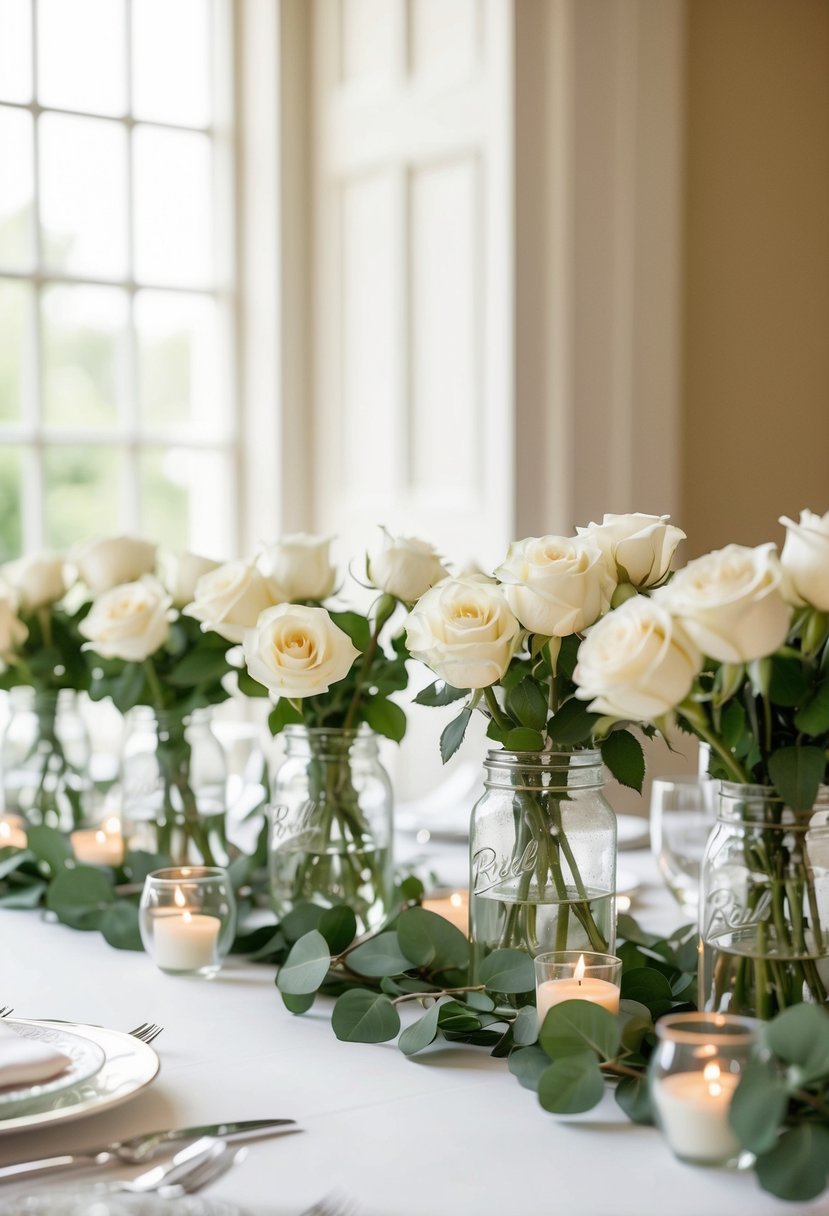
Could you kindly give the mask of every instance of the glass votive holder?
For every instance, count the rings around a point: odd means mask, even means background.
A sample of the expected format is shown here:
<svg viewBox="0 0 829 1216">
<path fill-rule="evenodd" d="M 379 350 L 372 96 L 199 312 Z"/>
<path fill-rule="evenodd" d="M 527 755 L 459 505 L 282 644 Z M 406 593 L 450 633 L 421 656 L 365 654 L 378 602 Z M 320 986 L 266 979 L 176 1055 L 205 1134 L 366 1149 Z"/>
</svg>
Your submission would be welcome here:
<svg viewBox="0 0 829 1216">
<path fill-rule="evenodd" d="M 622 960 L 616 956 L 588 951 L 566 950 L 545 953 L 535 957 L 536 996 L 539 1024 L 543 1024 L 546 1014 L 553 1006 L 568 1000 L 584 1000 L 600 1006 L 613 1014 L 619 1013 Z"/>
<path fill-rule="evenodd" d="M 170 974 L 194 974 L 209 978 L 217 973 L 233 942 L 236 924 L 236 905 L 229 873 L 220 867 L 171 867 L 152 872 L 145 880 L 139 909 L 139 926 L 144 947 L 159 969 Z"/>
<path fill-rule="evenodd" d="M 743 1067 L 754 1051 L 760 1022 L 756 1019 L 731 1015 L 699 1012 L 674 1014 L 663 1017 L 656 1024 L 658 1042 L 649 1062 L 649 1091 L 655 1120 L 673 1152 L 679 1159 L 697 1165 L 720 1166 L 743 1164 L 751 1160 L 750 1154 L 745 1153 L 729 1121 L 730 1106 Z"/>
</svg>

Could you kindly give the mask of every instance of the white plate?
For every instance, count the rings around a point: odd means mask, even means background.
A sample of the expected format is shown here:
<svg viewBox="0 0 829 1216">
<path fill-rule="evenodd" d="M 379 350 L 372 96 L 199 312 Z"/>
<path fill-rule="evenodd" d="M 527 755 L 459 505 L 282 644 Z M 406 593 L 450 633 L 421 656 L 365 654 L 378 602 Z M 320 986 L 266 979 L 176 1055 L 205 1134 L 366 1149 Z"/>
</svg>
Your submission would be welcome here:
<svg viewBox="0 0 829 1216">
<path fill-rule="evenodd" d="M 39 1099 L 88 1080 L 99 1071 L 105 1060 L 104 1050 L 91 1040 L 70 1032 L 59 1026 L 50 1026 L 17 1024 L 16 1032 L 20 1037 L 38 1041 L 46 1044 L 69 1058 L 70 1063 L 60 1074 L 41 1083 L 17 1085 L 0 1089 L 0 1116 L 10 1107 L 22 1102 Z"/>
<path fill-rule="evenodd" d="M 72 1086 L 33 1100 L 16 1102 L 8 1117 L 0 1117 L 0 1134 L 31 1129 L 79 1118 L 122 1103 L 151 1083 L 161 1067 L 157 1053 L 147 1044 L 126 1033 L 93 1026 L 71 1023 L 66 1026 L 66 1031 L 86 1040 L 102 1049 L 105 1058 L 99 1070 L 91 1077 Z M 7 1018 L 5 1023 L 20 1026 L 31 1026 L 55 1030 L 63 1029 L 63 1023 Z"/>
</svg>

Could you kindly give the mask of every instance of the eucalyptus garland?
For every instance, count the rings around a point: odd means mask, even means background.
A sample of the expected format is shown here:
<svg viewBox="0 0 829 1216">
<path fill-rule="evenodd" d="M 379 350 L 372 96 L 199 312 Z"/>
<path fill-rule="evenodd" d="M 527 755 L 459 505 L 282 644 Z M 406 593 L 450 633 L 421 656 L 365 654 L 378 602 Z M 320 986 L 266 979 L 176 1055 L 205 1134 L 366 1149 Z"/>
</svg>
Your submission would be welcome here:
<svg viewBox="0 0 829 1216">
<path fill-rule="evenodd" d="M 689 924 L 665 939 L 647 933 L 629 916 L 619 916 L 619 954 L 623 961 L 620 1013 L 616 1016 L 586 1001 L 568 1001 L 551 1008 L 539 1029 L 534 999 L 534 968 L 529 954 L 512 948 L 493 951 L 484 962 L 478 984 L 469 984 L 469 942 L 454 925 L 420 906 L 424 888 L 416 877 L 405 877 L 397 887 L 398 911 L 374 933 L 358 937 L 354 911 L 345 904 L 326 908 L 311 904 L 298 905 L 280 922 L 258 923 L 268 902 L 264 830 L 253 854 L 238 856 L 229 867 L 240 908 L 239 929 L 233 951 L 257 962 L 276 966 L 275 985 L 286 1008 L 296 1015 L 309 1011 L 319 996 L 333 998 L 332 1030 L 342 1042 L 381 1043 L 396 1039 L 401 1052 L 412 1057 L 439 1041 L 472 1044 L 502 1059 L 521 1085 L 535 1092 L 542 1108 L 558 1116 L 592 1110 L 612 1085 L 616 1102 L 635 1123 L 652 1122 L 646 1082 L 647 1062 L 656 1043 L 655 1022 L 666 1013 L 693 1010 L 696 991 L 697 929 Z M 744 1070 L 731 1107 L 731 1123 L 743 1147 L 754 1155 L 759 1185 L 779 1198 L 801 1202 L 820 1195 L 829 1181 L 829 1013 L 801 1003 L 780 1013 L 762 1029 L 760 1049 Z M 142 950 L 138 924 L 138 902 L 145 875 L 169 863 L 163 855 L 131 852 L 115 869 L 77 864 L 64 834 L 41 825 L 28 829 L 28 849 L 0 849 L 0 907 L 24 909 L 44 906 L 55 919 L 75 929 L 101 932 L 109 944 L 120 949 Z M 400 1018 L 405 1007 L 416 1009 L 419 1016 Z"/>
</svg>

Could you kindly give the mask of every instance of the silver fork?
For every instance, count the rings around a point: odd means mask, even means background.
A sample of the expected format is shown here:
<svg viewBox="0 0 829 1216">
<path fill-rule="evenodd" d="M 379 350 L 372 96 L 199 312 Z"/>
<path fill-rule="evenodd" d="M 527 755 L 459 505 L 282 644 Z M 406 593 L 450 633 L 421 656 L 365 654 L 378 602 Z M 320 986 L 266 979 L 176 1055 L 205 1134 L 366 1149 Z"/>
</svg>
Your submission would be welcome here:
<svg viewBox="0 0 829 1216">
<path fill-rule="evenodd" d="M 128 1032 L 128 1033 L 143 1042 L 149 1044 L 153 1042 L 162 1032 L 164 1028 L 159 1025 L 151 1023 L 142 1023 Z"/>
<path fill-rule="evenodd" d="M 13 1011 L 13 1007 L 8 1006 L 0 1006 L 0 1018 L 4 1018 L 10 1015 Z"/>
<path fill-rule="evenodd" d="M 299 1216 L 356 1216 L 356 1210 L 351 1201 L 340 1196 L 333 1195 L 325 1197 L 303 1211 Z"/>
</svg>

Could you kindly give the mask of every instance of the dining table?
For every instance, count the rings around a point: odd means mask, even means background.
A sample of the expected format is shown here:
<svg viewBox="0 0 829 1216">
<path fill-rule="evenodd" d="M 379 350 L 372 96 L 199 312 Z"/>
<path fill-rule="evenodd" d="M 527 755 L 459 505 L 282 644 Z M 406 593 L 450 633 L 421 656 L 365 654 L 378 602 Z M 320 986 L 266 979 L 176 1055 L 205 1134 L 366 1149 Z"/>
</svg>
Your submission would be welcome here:
<svg viewBox="0 0 829 1216">
<path fill-rule="evenodd" d="M 377 1045 L 339 1042 L 330 1027 L 332 1000 L 319 997 L 310 1011 L 297 1017 L 286 1010 L 274 982 L 275 968 L 232 955 L 212 980 L 161 973 L 147 954 L 112 949 L 98 932 L 75 931 L 39 911 L 0 911 L 0 1004 L 14 1006 L 14 1016 L 127 1030 L 145 1021 L 164 1026 L 153 1046 L 161 1061 L 157 1076 L 123 1103 L 47 1126 L 13 1131 L 0 1125 L 0 1165 L 100 1145 L 148 1130 L 243 1119 L 291 1118 L 297 1131 L 250 1142 L 246 1157 L 204 1191 L 205 1198 L 232 1201 L 250 1216 L 299 1216 L 327 1196 L 352 1216 L 573 1216 L 762 1216 L 829 1213 L 829 1197 L 805 1203 L 783 1203 L 761 1189 L 753 1171 L 694 1167 L 677 1160 L 656 1128 L 630 1123 L 608 1088 L 599 1106 L 582 1116 L 555 1118 L 484 1048 L 443 1041 L 409 1059 L 393 1042 Z M 648 929 L 665 933 L 681 922 L 681 913 L 661 882 L 648 848 L 633 848 L 620 855 L 631 913 Z M 457 882 L 466 871 L 464 842 L 401 840 L 399 856 Z M 65 1173 L 60 1178 L 0 1183 L 0 1212 L 16 1198 L 70 1181 Z M 85 1173 L 84 1180 L 129 1176 L 128 1166 Z"/>
</svg>

